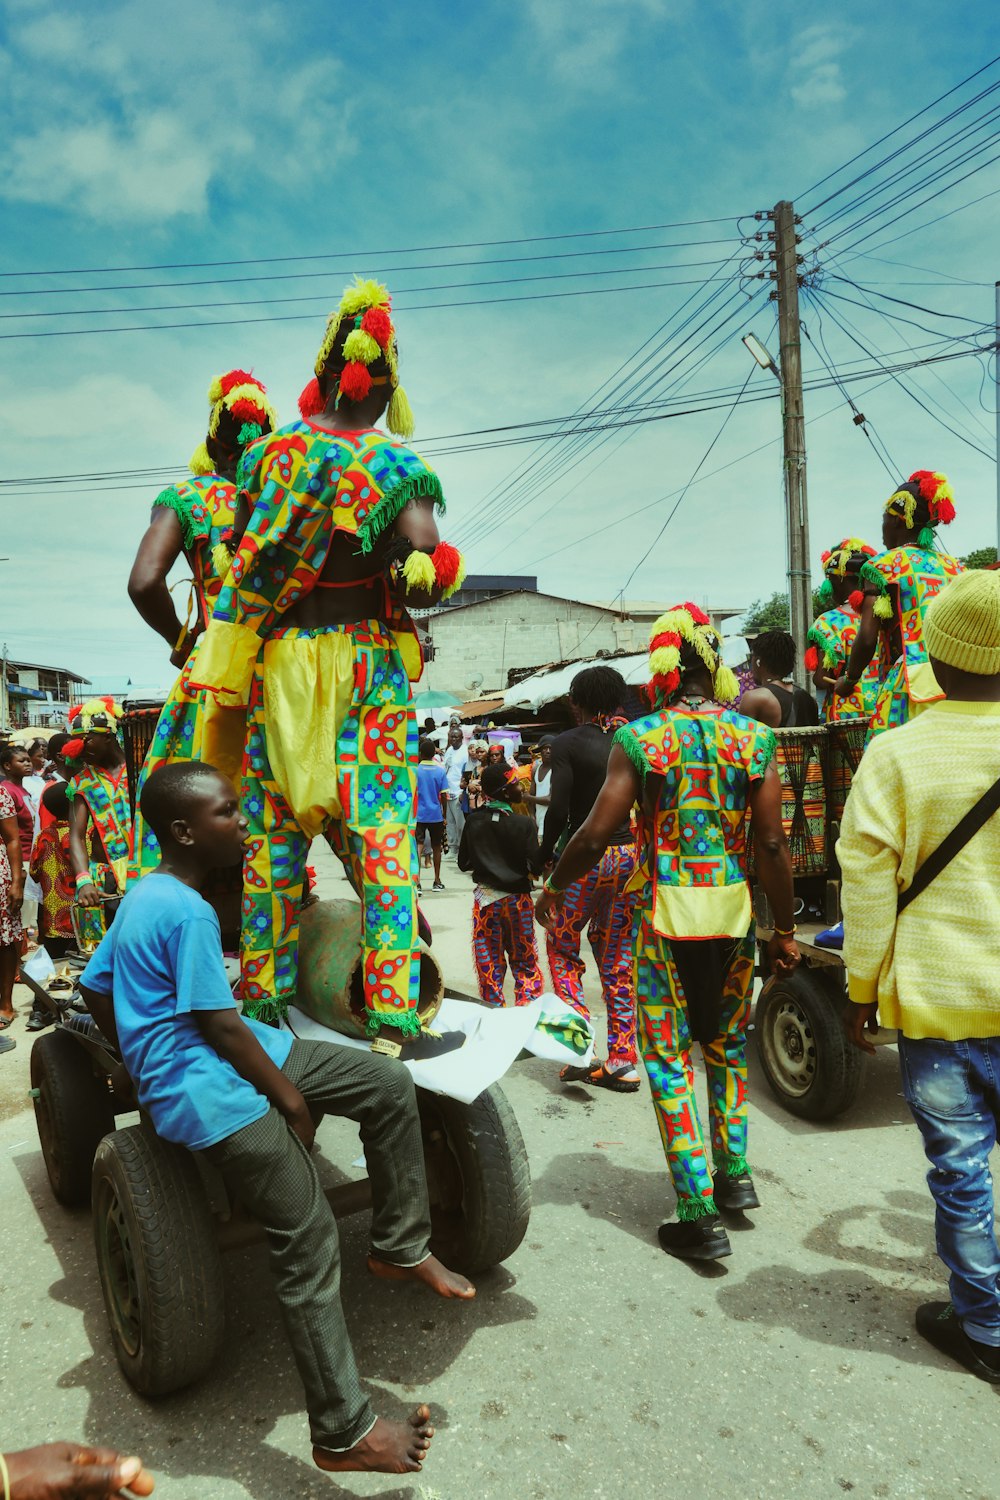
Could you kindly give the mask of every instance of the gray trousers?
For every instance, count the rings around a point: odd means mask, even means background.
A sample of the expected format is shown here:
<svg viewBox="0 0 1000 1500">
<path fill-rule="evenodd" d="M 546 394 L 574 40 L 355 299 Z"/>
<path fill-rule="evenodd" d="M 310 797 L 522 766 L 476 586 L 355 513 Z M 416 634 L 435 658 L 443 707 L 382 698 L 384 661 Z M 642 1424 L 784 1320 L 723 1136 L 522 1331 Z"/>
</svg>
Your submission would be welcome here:
<svg viewBox="0 0 1000 1500">
<path fill-rule="evenodd" d="M 354 1446 L 374 1424 L 375 1414 L 362 1390 L 340 1300 L 340 1249 L 336 1222 L 308 1151 L 273 1106 L 264 1116 L 203 1152 L 219 1171 L 230 1191 L 265 1228 L 272 1271 L 294 1357 L 304 1386 L 313 1444 L 340 1452 Z M 295 1040 L 283 1070 L 315 1109 L 358 1121 L 372 1187 L 371 1248 L 380 1258 L 404 1266 L 416 1265 L 428 1255 L 430 1215 L 414 1086 L 407 1068 L 397 1061 L 330 1044 Z"/>
<path fill-rule="evenodd" d="M 458 852 L 465 823 L 465 815 L 462 810 L 460 798 L 450 796 L 446 803 L 446 829 L 450 856 L 457 859 Z"/>
</svg>

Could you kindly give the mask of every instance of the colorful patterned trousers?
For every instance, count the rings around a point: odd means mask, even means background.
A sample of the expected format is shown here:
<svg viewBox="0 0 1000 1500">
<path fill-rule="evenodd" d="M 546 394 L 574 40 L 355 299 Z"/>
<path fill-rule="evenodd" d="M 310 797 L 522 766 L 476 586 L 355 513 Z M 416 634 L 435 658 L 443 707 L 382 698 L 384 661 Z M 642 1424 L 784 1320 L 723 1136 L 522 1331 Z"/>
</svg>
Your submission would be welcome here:
<svg viewBox="0 0 1000 1500">
<path fill-rule="evenodd" d="M 554 992 L 589 1021 L 589 1010 L 583 998 L 582 983 L 585 967 L 580 951 L 584 927 L 600 974 L 608 1028 L 608 1063 L 612 1068 L 636 1063 L 636 1006 L 633 972 L 632 930 L 636 896 L 625 891 L 635 869 L 636 853 L 634 845 L 609 845 L 599 864 L 580 881 L 568 887 L 562 906 L 555 911 L 545 941 Z"/>
<path fill-rule="evenodd" d="M 677 1199 L 678 1218 L 691 1219 L 715 1212 L 712 1176 L 695 1098 L 691 1032 L 685 1000 L 668 941 L 656 933 L 646 915 L 639 914 L 636 921 L 635 966 L 640 1044 L 666 1158 Z M 735 1176 L 746 1171 L 747 1117 L 746 1033 L 754 967 L 754 941 L 752 932 L 738 946 L 723 988 L 723 1001 L 718 1039 L 702 1046 L 708 1089 L 712 1156 L 717 1169 Z"/>
<path fill-rule="evenodd" d="M 533 904 L 530 894 L 511 894 L 485 905 L 480 905 L 480 887 L 474 894 L 473 917 L 473 950 L 480 996 L 485 1004 L 496 1007 L 504 1006 L 504 985 L 508 961 L 514 978 L 515 1005 L 524 1005 L 539 997 L 544 988 L 535 935 Z"/>
<path fill-rule="evenodd" d="M 296 991 L 300 910 L 310 838 L 322 833 L 342 862 L 362 906 L 364 995 L 370 1026 L 391 1025 L 406 1034 L 418 1033 L 419 962 L 414 889 L 418 863 L 414 835 L 416 731 L 408 678 L 391 633 L 377 619 L 322 629 L 283 628 L 271 636 L 259 658 L 250 697 L 242 802 L 250 827 L 245 861 L 241 950 L 241 992 L 247 1014 L 271 1021 L 284 1014 Z"/>
</svg>

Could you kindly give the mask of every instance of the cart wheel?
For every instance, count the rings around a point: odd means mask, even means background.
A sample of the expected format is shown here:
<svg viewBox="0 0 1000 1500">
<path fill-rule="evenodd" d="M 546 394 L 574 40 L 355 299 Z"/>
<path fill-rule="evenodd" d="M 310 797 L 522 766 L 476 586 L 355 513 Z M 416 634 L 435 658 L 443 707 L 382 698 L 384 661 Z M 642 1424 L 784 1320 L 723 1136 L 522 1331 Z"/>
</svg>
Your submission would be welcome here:
<svg viewBox="0 0 1000 1500">
<path fill-rule="evenodd" d="M 168 1394 L 199 1378 L 212 1364 L 220 1350 L 224 1328 L 224 1294 L 221 1261 L 211 1212 L 196 1165 L 184 1149 L 161 1141 L 144 1123 L 115 1131 L 101 1142 L 94 1161 L 92 1197 L 94 1234 L 99 1276 L 116 1356 L 131 1385 L 144 1396 Z"/>
<path fill-rule="evenodd" d="M 832 1119 L 847 1110 L 858 1094 L 863 1071 L 864 1055 L 848 1041 L 842 1019 L 846 996 L 833 981 L 803 965 L 788 978 L 774 977 L 764 987 L 756 1004 L 755 1021 L 758 1054 L 769 1084 L 778 1101 L 793 1115 L 812 1120 Z"/>
<path fill-rule="evenodd" d="M 92 1166 L 99 1141 L 115 1128 L 113 1101 L 107 1082 L 96 1075 L 86 1051 L 66 1031 L 57 1030 L 37 1039 L 30 1054 L 30 1079 L 39 1141 L 54 1196 L 63 1205 L 74 1208 L 86 1204 L 90 1199 Z"/>
<path fill-rule="evenodd" d="M 473 1273 L 500 1263 L 514 1253 L 526 1233 L 531 1207 L 530 1171 L 523 1139 L 513 1112 L 501 1088 L 494 1083 L 469 1104 L 417 1089 L 432 1218 L 432 1249 L 446 1264 Z"/>
</svg>

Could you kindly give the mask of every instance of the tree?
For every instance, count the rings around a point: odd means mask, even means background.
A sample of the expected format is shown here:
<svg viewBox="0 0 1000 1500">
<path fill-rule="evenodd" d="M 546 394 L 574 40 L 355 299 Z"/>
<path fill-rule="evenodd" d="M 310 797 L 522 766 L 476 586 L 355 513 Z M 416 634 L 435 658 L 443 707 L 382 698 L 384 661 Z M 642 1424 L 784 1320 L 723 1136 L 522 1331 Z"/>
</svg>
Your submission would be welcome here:
<svg viewBox="0 0 1000 1500">
<path fill-rule="evenodd" d="M 997 550 L 994 544 L 976 549 L 966 556 L 958 560 L 968 569 L 982 569 L 990 566 L 997 561 Z"/>
<path fill-rule="evenodd" d="M 788 630 L 790 617 L 788 594 L 778 591 L 765 601 L 758 600 L 751 604 L 744 615 L 743 634 L 749 636 L 773 630 Z M 813 590 L 813 614 L 814 618 L 823 612 L 824 607 L 818 597 L 818 590 Z"/>
</svg>

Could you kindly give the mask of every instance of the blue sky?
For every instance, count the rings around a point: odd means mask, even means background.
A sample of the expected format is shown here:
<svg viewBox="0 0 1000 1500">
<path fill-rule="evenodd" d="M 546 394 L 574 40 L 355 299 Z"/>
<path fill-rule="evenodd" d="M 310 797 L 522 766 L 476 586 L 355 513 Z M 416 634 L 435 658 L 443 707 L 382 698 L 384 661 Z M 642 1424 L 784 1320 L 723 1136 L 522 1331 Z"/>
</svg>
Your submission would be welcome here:
<svg viewBox="0 0 1000 1500">
<path fill-rule="evenodd" d="M 327 311 L 352 273 L 384 275 L 396 295 L 404 383 L 449 499 L 445 534 L 465 544 L 475 571 L 538 572 L 540 587 L 582 599 L 690 597 L 743 604 L 782 585 L 784 568 L 778 408 L 771 375 L 756 371 L 720 435 L 726 407 L 596 435 L 583 445 L 539 444 L 461 452 L 442 436 L 565 416 L 581 408 L 657 329 L 714 296 L 699 335 L 663 351 L 681 397 L 740 388 L 749 366 L 738 336 L 750 328 L 777 350 L 763 283 L 746 282 L 756 300 L 741 302 L 732 274 L 741 257 L 737 218 L 789 196 L 815 207 L 828 189 L 805 190 L 991 57 L 989 7 L 921 1 L 831 8 L 660 0 L 511 0 L 503 6 L 261 4 L 238 13 L 214 0 L 84 7 L 14 0 L 2 9 L 0 64 L 5 162 L 2 208 L 4 318 L 2 478 L 163 470 L 155 476 L 5 488 L 0 628 L 12 656 L 68 665 L 105 687 L 150 690 L 171 680 L 162 645 L 132 613 L 124 583 L 154 495 L 204 435 L 208 381 L 232 365 L 255 369 L 286 420 L 309 373 Z M 820 301 L 803 301 L 804 321 L 838 368 L 867 363 L 853 340 L 901 360 L 914 344 L 941 353 L 992 320 L 997 197 L 939 219 L 1000 183 L 993 164 L 907 218 L 882 217 L 852 232 L 854 190 L 805 216 L 806 248 L 849 230 L 820 252 Z M 995 538 L 993 443 L 982 360 L 967 357 L 903 377 L 961 436 L 949 432 L 890 380 L 850 389 L 898 468 L 939 467 L 953 478 L 959 515 L 946 540 L 958 554 Z M 850 532 L 875 539 L 889 479 L 834 388 L 806 393 L 813 554 Z M 699 220 L 717 224 L 558 241 L 539 238 Z M 701 459 L 699 479 L 630 583 L 633 570 Z M 662 396 L 649 371 L 639 377 L 628 405 Z M 815 345 L 805 348 L 806 377 L 826 378 Z M 878 300 L 889 294 L 933 309 L 933 316 Z M 918 196 L 932 163 L 899 185 Z M 104 267 L 171 267 L 107 275 Z M 875 226 L 861 256 L 850 245 Z M 140 323 L 145 332 L 92 333 Z M 930 331 L 884 318 L 904 314 Z"/>
</svg>

